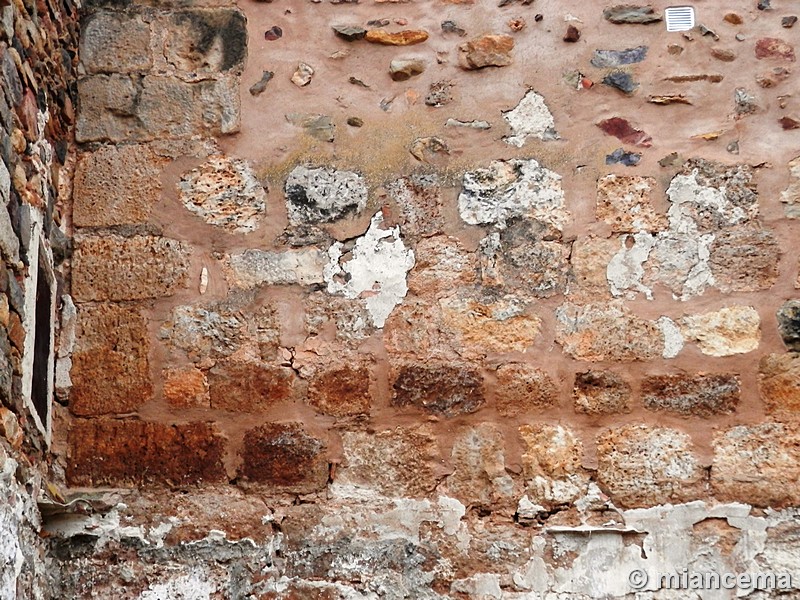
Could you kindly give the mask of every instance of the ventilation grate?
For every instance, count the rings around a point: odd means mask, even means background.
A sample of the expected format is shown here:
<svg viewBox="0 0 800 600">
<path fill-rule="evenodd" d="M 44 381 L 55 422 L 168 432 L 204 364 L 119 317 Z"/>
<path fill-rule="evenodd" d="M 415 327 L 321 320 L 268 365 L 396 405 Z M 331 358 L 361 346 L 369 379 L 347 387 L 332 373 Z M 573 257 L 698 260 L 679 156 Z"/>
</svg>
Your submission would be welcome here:
<svg viewBox="0 0 800 600">
<path fill-rule="evenodd" d="M 665 15 L 667 31 L 674 32 L 691 30 L 695 25 L 695 12 L 693 7 L 673 7 L 665 9 Z"/>
</svg>

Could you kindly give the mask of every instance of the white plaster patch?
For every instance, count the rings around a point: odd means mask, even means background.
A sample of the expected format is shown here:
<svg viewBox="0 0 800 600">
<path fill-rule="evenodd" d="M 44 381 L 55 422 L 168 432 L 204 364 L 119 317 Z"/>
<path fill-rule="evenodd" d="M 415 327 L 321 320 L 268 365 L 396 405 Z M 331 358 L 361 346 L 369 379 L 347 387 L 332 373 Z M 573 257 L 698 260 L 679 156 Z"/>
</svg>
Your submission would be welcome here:
<svg viewBox="0 0 800 600">
<path fill-rule="evenodd" d="M 648 300 L 653 300 L 652 290 L 641 282 L 645 273 L 644 266 L 656 241 L 655 236 L 643 231 L 629 236 L 624 234 L 620 239 L 621 248 L 610 261 L 607 268 L 607 277 L 612 294 L 616 297 L 625 296 L 632 299 L 638 291 L 644 293 Z M 632 245 L 628 248 L 629 241 L 633 241 Z"/>
<path fill-rule="evenodd" d="M 245 160 L 220 157 L 211 157 L 206 163 L 184 175 L 178 185 L 181 201 L 187 209 L 211 225 L 225 229 L 233 233 L 246 233 L 255 230 L 266 212 L 266 192 L 255 176 Z"/>
<path fill-rule="evenodd" d="M 684 339 L 681 330 L 673 320 L 666 316 L 662 316 L 656 321 L 662 332 L 664 339 L 664 343 L 663 358 L 674 358 L 680 353 L 684 346 Z"/>
<path fill-rule="evenodd" d="M 461 192 L 458 199 L 459 212 L 462 219 L 470 225 L 493 224 L 505 229 L 507 220 L 517 217 L 535 219 L 561 230 L 569 218 L 569 213 L 566 209 L 560 175 L 543 167 L 534 159 L 521 160 L 515 159 L 506 161 L 493 161 L 487 169 L 477 169 L 464 174 Z"/>
<path fill-rule="evenodd" d="M 524 145 L 528 137 L 534 137 L 544 141 L 558 139 L 553 116 L 545 103 L 544 98 L 533 90 L 529 90 L 514 109 L 504 112 L 502 116 L 512 129 L 512 135 L 503 137 L 507 144 L 520 148 Z"/>
<path fill-rule="evenodd" d="M 165 583 L 155 584 L 151 584 L 148 590 L 143 591 L 138 597 L 138 600 L 210 600 L 211 594 L 217 591 L 215 586 L 198 572 L 193 572 L 182 577 L 175 578 Z"/>
<path fill-rule="evenodd" d="M 349 258 L 342 262 L 345 253 L 343 244 L 337 241 L 328 250 L 329 263 L 324 268 L 323 276 L 329 293 L 342 295 L 350 299 L 362 299 L 375 327 L 382 328 L 391 312 L 407 294 L 407 274 L 415 264 L 414 251 L 406 247 L 401 239 L 399 226 L 384 229 L 382 212 L 378 212 L 373 217 L 366 233 L 356 241 Z"/>
<path fill-rule="evenodd" d="M 699 232 L 699 225 L 694 217 L 698 209 L 704 212 L 710 212 L 725 225 L 731 226 L 745 222 L 749 219 L 748 213 L 743 209 L 731 203 L 726 196 L 724 187 L 720 189 L 700 185 L 697 180 L 697 168 L 689 175 L 677 175 L 673 178 L 667 191 L 671 204 L 668 214 L 671 230 L 676 233 L 693 234 Z"/>
</svg>

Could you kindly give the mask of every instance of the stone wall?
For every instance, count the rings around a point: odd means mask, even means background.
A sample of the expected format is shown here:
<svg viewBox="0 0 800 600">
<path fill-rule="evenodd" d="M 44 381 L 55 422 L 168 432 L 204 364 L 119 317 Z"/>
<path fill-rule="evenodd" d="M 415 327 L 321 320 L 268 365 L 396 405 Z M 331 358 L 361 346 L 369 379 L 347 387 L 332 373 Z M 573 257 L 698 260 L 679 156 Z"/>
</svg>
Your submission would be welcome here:
<svg viewBox="0 0 800 600">
<path fill-rule="evenodd" d="M 800 504 L 800 380 L 797 225 L 800 106 L 796 97 L 794 5 L 780 1 L 698 2 L 698 28 L 668 34 L 660 1 L 650 8 L 579 2 L 486 0 L 251 2 L 232 5 L 208 2 L 92 2 L 82 17 L 70 292 L 77 308 L 76 344 L 70 354 L 69 429 L 57 431 L 72 502 L 47 522 L 65 596 L 79 598 L 633 598 L 629 572 L 643 568 L 654 577 L 637 598 L 728 598 L 731 594 L 659 593 L 658 572 L 791 573 L 796 579 L 779 597 L 800 597 L 797 509 Z M 777 597 L 778 591 L 760 590 L 752 598 Z"/>
<path fill-rule="evenodd" d="M 63 467 L 50 451 L 52 424 L 64 415 L 65 409 L 52 401 L 55 364 L 54 347 L 57 338 L 62 346 L 69 342 L 58 328 L 56 310 L 69 312 L 70 301 L 63 284 L 71 245 L 64 231 L 68 223 L 71 174 L 74 158 L 72 131 L 75 119 L 79 7 L 70 0 L 35 1 L 0 1 L 0 224 L 0 599 L 35 599 L 56 597 L 57 569 L 44 541 L 39 506 L 63 501 L 55 483 L 64 481 Z"/>
</svg>

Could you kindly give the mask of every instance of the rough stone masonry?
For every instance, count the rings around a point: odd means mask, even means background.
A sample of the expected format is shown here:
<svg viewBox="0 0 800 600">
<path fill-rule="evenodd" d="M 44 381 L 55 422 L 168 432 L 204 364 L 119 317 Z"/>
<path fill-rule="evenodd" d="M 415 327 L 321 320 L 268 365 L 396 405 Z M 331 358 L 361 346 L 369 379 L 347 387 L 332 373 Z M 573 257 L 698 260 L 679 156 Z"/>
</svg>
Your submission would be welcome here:
<svg viewBox="0 0 800 600">
<path fill-rule="evenodd" d="M 0 210 L 0 490 L 0 598 L 267 600 L 441 599 L 510 600 L 800 598 L 800 98 L 796 91 L 797 4 L 786 0 L 695 3 L 697 27 L 681 33 L 665 30 L 665 1 L 637 5 L 553 0 L 88 0 L 83 4 L 0 0 L 0 192 L 7 211 Z M 664 590 L 657 574 L 683 572 L 788 575 L 789 584 L 725 590 Z M 51 335 L 52 406 L 43 414 L 28 383 L 41 327 Z M 49 317 L 38 309 L 37 265 L 55 295 Z M 629 576 L 637 570 L 649 574 L 643 586 Z"/>
</svg>

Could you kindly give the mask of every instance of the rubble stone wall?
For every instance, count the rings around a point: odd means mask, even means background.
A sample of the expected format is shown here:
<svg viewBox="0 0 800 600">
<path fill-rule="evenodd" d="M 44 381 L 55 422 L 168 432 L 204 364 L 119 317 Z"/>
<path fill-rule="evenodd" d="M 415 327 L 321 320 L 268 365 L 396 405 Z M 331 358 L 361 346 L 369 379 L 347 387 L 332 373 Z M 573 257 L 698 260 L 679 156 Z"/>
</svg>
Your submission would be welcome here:
<svg viewBox="0 0 800 600">
<path fill-rule="evenodd" d="M 92 0 L 81 17 L 70 293 L 78 314 L 69 381 L 60 383 L 71 416 L 55 442 L 74 502 L 47 523 L 66 598 L 537 598 L 730 598 L 736 592 L 659 592 L 658 572 L 791 573 L 788 588 L 754 590 L 749 598 L 800 598 L 800 304 L 797 237 L 800 212 L 800 96 L 796 93 L 797 3 L 781 1 L 696 2 L 698 26 L 684 33 L 666 31 L 662 0 L 647 6 L 557 0 L 355 0 L 197 2 Z M 639 568 L 651 576 L 641 588 L 628 575 Z"/>
</svg>

